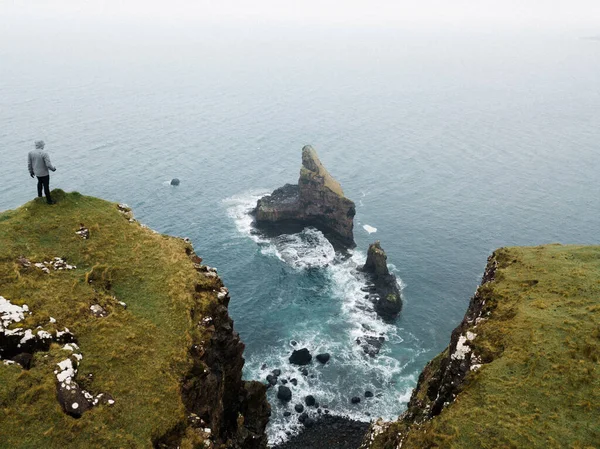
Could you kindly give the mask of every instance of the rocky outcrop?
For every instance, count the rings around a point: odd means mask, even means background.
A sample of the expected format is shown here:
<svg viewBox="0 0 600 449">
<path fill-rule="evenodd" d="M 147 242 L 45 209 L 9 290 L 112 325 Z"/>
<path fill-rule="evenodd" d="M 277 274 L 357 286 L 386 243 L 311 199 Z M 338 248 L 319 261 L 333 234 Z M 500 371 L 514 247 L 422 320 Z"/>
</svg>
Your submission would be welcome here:
<svg viewBox="0 0 600 449">
<path fill-rule="evenodd" d="M 386 423 L 381 420 L 372 424 L 360 448 L 365 449 L 380 447 L 390 448 L 401 447 L 409 429 L 433 418 L 441 413 L 443 409 L 453 402 L 458 394 L 463 388 L 465 379 L 468 373 L 479 369 L 482 363 L 486 363 L 485 357 L 477 354 L 471 349 L 470 342 L 477 336 L 473 331 L 476 324 L 485 319 L 489 313 L 485 308 L 488 291 L 487 284 L 494 280 L 498 263 L 493 253 L 489 258 L 480 286 L 472 298 L 462 322 L 452 332 L 450 343 L 446 350 L 430 361 L 425 367 L 419 377 L 417 385 L 412 394 L 405 413 L 394 423 Z M 394 430 L 390 429 L 394 425 Z"/>
<path fill-rule="evenodd" d="M 367 274 L 373 283 L 372 287 L 366 287 L 369 292 L 369 297 L 373 300 L 377 313 L 385 320 L 390 321 L 394 319 L 400 311 L 402 307 L 401 295 L 395 275 L 390 273 L 387 266 L 387 257 L 384 251 L 381 247 L 380 242 L 377 241 L 369 246 L 367 260 L 361 270 Z"/>
<path fill-rule="evenodd" d="M 283 232 L 290 226 L 313 226 L 320 230 L 335 244 L 342 247 L 354 247 L 353 226 L 353 218 L 355 214 L 355 206 L 353 202 L 346 198 L 340 185 L 329 173 L 322 164 L 312 146 L 308 145 L 302 149 L 302 164 L 299 180 L 297 185 L 288 184 L 276 190 L 270 195 L 260 199 L 254 212 L 256 225 L 261 228 L 273 232 Z"/>
</svg>

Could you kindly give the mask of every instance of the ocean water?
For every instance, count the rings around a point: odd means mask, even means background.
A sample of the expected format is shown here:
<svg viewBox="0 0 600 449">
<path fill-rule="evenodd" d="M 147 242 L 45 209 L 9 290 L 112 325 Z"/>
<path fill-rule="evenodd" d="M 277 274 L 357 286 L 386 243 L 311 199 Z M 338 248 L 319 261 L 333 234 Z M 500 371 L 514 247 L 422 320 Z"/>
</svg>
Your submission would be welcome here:
<svg viewBox="0 0 600 449">
<path fill-rule="evenodd" d="M 577 33 L 500 35 L 359 30 L 266 30 L 245 34 L 228 29 L 145 34 L 134 30 L 126 36 L 115 31 L 47 34 L 42 38 L 0 39 L 0 210 L 14 208 L 35 196 L 35 182 L 28 177 L 25 158 L 35 139 L 44 139 L 58 171 L 51 176 L 51 186 L 130 204 L 142 222 L 163 233 L 189 237 L 207 264 L 217 267 L 232 296 L 230 312 L 246 345 L 245 378 L 263 380 L 272 369 L 281 368 L 283 378 L 298 378 L 290 407 L 279 403 L 272 388 L 269 393 L 274 412 L 268 435 L 273 443 L 298 429 L 295 416 L 284 418 L 282 413 L 309 393 L 333 412 L 365 421 L 378 416 L 393 418 L 402 412 L 424 364 L 447 345 L 451 330 L 459 323 L 482 274 L 487 256 L 497 247 L 555 242 L 597 244 L 600 240 L 600 154 L 600 42 L 580 39 Z M 357 247 L 348 258 L 340 258 L 320 232 L 313 229 L 272 239 L 253 233 L 249 211 L 261 195 L 298 178 L 302 145 L 313 144 L 327 168 L 356 203 L 355 232 Z M 356 266 L 364 262 L 368 244 L 379 239 L 402 286 L 404 309 L 395 324 L 382 323 L 365 300 Z M 333 357 L 326 366 L 312 365 L 306 378 L 287 363 L 293 341 L 315 353 L 329 351 Z M 386 337 L 382 352 L 374 358 L 365 355 L 355 340 L 366 335 Z M 369 389 L 376 397 L 352 406 L 350 398 Z M 167 184 L 173 176 L 182 180 L 178 188 Z"/>
</svg>

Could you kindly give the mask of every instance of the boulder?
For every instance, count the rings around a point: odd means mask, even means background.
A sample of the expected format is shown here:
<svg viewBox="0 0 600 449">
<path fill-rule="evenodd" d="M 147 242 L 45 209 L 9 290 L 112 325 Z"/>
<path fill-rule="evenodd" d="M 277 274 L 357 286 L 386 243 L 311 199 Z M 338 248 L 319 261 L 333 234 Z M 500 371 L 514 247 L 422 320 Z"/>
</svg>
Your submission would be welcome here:
<svg viewBox="0 0 600 449">
<path fill-rule="evenodd" d="M 366 398 L 370 398 L 374 396 L 372 392 L 368 390 L 366 391 L 365 391 L 364 395 Z"/>
<path fill-rule="evenodd" d="M 402 307 L 401 293 L 395 276 L 389 272 L 387 265 L 387 257 L 378 240 L 369 246 L 366 264 L 360 270 L 367 274 L 372 283 L 363 288 L 370 293 L 369 297 L 374 303 L 376 312 L 386 321 L 392 321 L 396 318 Z"/>
<path fill-rule="evenodd" d="M 291 412 L 287 411 L 286 410 L 283 414 L 284 417 L 287 417 L 291 416 Z"/>
<path fill-rule="evenodd" d="M 307 395 L 305 398 L 305 404 L 310 407 L 315 405 L 316 401 L 313 395 Z"/>
<path fill-rule="evenodd" d="M 290 383 L 294 385 L 295 386 L 297 386 L 297 380 L 296 378 L 292 378 L 290 381 Z"/>
<path fill-rule="evenodd" d="M 266 379 L 269 385 L 273 386 L 277 384 L 278 378 L 275 376 L 271 374 L 270 374 L 268 375 L 267 375 Z"/>
<path fill-rule="evenodd" d="M 288 387 L 284 386 L 279 386 L 277 394 L 277 398 L 284 402 L 289 402 L 292 398 L 292 393 L 290 389 Z"/>
<path fill-rule="evenodd" d="M 174 178 L 170 181 L 170 185 L 174 186 L 178 186 L 180 184 L 180 180 L 178 178 Z"/>
<path fill-rule="evenodd" d="M 303 413 L 304 409 L 304 406 L 301 404 L 296 404 L 294 408 L 295 408 L 295 411 L 299 413 Z"/>
<path fill-rule="evenodd" d="M 357 404 L 361 402 L 361 401 L 360 397 L 356 396 L 351 398 L 351 403 L 353 404 Z"/>
<path fill-rule="evenodd" d="M 353 235 L 353 218 L 355 214 L 355 206 L 353 202 L 346 198 L 340 185 L 328 172 L 319 159 L 316 152 L 312 146 L 308 145 L 302 149 L 302 164 L 299 180 L 297 185 L 288 184 L 276 190 L 271 194 L 258 200 L 254 213 L 256 226 L 271 231 L 283 233 L 288 225 L 294 225 L 302 227 L 313 226 L 322 231 L 334 244 L 346 248 L 355 246 Z"/>
<path fill-rule="evenodd" d="M 319 362 L 323 364 L 327 363 L 330 359 L 330 354 L 328 353 L 317 354 L 316 358 Z"/>
<path fill-rule="evenodd" d="M 303 348 L 298 350 L 294 350 L 292 354 L 289 358 L 289 362 L 296 365 L 306 365 L 310 363 L 312 359 L 312 356 L 307 348 Z"/>
</svg>

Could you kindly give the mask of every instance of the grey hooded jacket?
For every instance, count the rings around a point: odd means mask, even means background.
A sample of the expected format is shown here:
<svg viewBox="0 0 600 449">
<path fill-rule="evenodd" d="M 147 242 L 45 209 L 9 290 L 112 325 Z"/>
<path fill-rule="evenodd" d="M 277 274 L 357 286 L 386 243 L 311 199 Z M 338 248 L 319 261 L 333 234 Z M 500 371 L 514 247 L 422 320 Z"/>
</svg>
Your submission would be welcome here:
<svg viewBox="0 0 600 449">
<path fill-rule="evenodd" d="M 49 170 L 55 171 L 56 169 L 51 163 L 48 153 L 42 150 L 38 149 L 33 151 L 29 152 L 28 157 L 28 167 L 30 174 L 34 174 L 35 176 L 40 177 L 49 175 Z"/>
</svg>

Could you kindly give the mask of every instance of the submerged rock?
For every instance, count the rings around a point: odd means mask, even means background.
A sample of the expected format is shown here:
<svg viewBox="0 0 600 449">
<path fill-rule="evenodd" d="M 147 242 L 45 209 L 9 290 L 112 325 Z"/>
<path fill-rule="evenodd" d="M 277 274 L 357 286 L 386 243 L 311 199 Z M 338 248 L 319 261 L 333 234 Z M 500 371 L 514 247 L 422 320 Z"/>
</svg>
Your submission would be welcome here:
<svg viewBox="0 0 600 449">
<path fill-rule="evenodd" d="M 381 247 L 380 242 L 377 241 L 369 246 L 367 260 L 361 271 L 367 273 L 373 282 L 373 286 L 367 286 L 370 293 L 375 289 L 375 294 L 368 295 L 374 302 L 376 312 L 385 320 L 391 321 L 396 318 L 402 307 L 402 303 L 400 291 L 395 275 L 390 273 L 387 266 L 387 257 L 384 251 Z"/>
<path fill-rule="evenodd" d="M 353 202 L 346 198 L 340 185 L 329 173 L 321 163 L 313 147 L 307 144 L 302 151 L 302 164 L 299 180 L 297 185 L 288 184 L 276 190 L 270 195 L 259 199 L 254 213 L 257 226 L 275 231 L 282 231 L 285 225 L 313 226 L 322 231 L 329 239 L 343 247 L 354 247 L 353 228 L 353 218 L 355 214 L 355 206 Z"/>
</svg>

